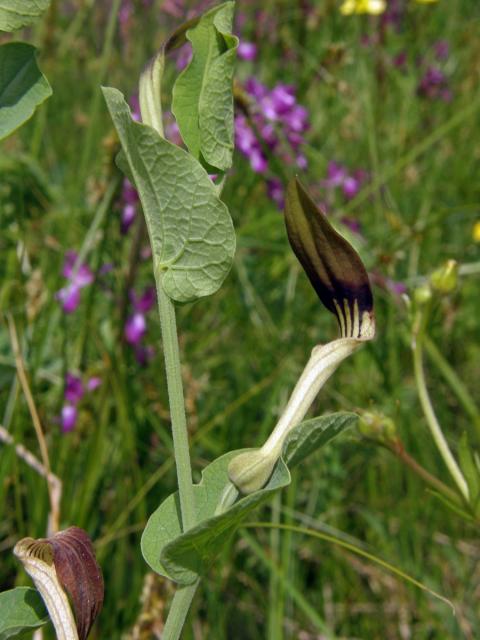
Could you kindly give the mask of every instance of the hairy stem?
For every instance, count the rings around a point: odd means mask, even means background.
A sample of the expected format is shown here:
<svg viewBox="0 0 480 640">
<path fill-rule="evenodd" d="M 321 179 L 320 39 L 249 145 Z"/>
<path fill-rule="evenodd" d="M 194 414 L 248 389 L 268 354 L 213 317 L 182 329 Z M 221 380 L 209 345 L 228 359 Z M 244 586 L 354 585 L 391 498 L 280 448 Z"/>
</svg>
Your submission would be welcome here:
<svg viewBox="0 0 480 640">
<path fill-rule="evenodd" d="M 175 457 L 182 519 L 182 530 L 185 531 L 194 526 L 196 519 L 190 458 L 185 409 L 184 403 L 179 350 L 176 325 L 176 321 L 174 304 L 164 291 L 161 282 L 161 275 L 156 274 L 157 291 L 167 382 Z"/>
</svg>

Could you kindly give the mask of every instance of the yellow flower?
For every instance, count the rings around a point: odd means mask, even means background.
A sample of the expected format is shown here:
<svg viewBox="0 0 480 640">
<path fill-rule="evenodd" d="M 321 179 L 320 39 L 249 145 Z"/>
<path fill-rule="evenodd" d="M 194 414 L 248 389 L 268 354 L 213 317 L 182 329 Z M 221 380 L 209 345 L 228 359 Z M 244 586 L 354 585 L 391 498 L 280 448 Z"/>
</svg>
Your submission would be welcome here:
<svg viewBox="0 0 480 640">
<path fill-rule="evenodd" d="M 385 0 L 345 0 L 340 8 L 340 12 L 344 15 L 361 14 L 365 14 L 378 15 L 384 12 L 386 8 L 386 4 Z"/>
<path fill-rule="evenodd" d="M 472 232 L 472 235 L 474 242 L 480 243 L 480 220 L 474 224 Z"/>
</svg>

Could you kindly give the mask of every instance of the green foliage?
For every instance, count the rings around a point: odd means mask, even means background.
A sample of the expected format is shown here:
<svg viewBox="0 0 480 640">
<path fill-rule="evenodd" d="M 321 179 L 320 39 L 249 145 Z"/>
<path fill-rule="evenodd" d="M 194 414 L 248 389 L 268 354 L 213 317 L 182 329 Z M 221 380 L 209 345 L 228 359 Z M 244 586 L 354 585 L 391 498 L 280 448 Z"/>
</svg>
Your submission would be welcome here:
<svg viewBox="0 0 480 640">
<path fill-rule="evenodd" d="M 40 596 L 36 590 L 28 587 L 17 587 L 17 588 L 6 591 L 0 593 L 0 640 L 6 640 L 30 629 L 36 628 L 46 623 L 49 618 L 42 600 Z"/>
<path fill-rule="evenodd" d="M 176 118 L 183 139 L 191 154 L 213 170 L 225 171 L 231 166 L 233 150 L 233 101 L 231 91 L 236 50 L 238 39 L 231 34 L 234 6 L 234 2 L 224 2 L 203 15 L 196 25 L 188 30 L 186 36 L 192 45 L 193 55 L 189 64 L 176 80 L 173 91 L 172 110 Z"/>
<path fill-rule="evenodd" d="M 31 24 L 47 10 L 51 0 L 6 0 L 0 4 L 0 31 L 13 31 Z"/>
<path fill-rule="evenodd" d="M 111 88 L 104 88 L 103 93 L 123 147 L 128 169 L 140 196 L 153 250 L 155 271 L 161 274 L 161 284 L 168 296 L 180 303 L 214 293 L 221 285 L 230 269 L 235 247 L 235 238 L 232 222 L 227 208 L 217 195 L 215 188 L 208 175 L 198 162 L 183 150 L 165 140 L 151 127 L 134 122 L 131 117 L 129 108 L 120 92 Z"/>
<path fill-rule="evenodd" d="M 49 83 L 38 67 L 36 59 L 36 48 L 26 43 L 16 42 L 0 45 L 0 140 L 9 135 L 29 119 L 33 114 L 36 108 L 48 98 L 52 93 Z"/>
<path fill-rule="evenodd" d="M 231 485 L 227 471 L 229 462 L 241 451 L 233 451 L 220 457 L 204 469 L 201 482 L 194 486 L 198 524 L 193 528 L 182 534 L 178 497 L 178 492 L 169 496 L 151 516 L 142 537 L 142 552 L 145 559 L 156 572 L 182 584 L 192 584 L 199 575 L 205 575 L 227 542 L 252 510 L 264 503 L 277 491 L 289 485 L 291 479 L 289 469 L 299 464 L 309 455 L 323 446 L 354 423 L 358 416 L 347 413 L 339 413 L 307 420 L 293 430 L 285 443 L 282 457 L 277 464 L 266 486 L 260 490 L 241 498 L 223 512 L 219 512 L 222 497 Z"/>
</svg>

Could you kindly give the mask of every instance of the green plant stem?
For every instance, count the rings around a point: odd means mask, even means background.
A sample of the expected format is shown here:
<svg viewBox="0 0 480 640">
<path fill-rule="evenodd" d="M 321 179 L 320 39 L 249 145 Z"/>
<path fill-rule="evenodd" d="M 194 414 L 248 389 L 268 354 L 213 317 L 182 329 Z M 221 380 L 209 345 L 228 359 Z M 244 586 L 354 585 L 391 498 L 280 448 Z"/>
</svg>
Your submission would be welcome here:
<svg viewBox="0 0 480 640">
<path fill-rule="evenodd" d="M 452 390 L 455 394 L 467 414 L 471 419 L 479 435 L 480 435 L 480 411 L 470 393 L 457 374 L 428 335 L 424 335 L 424 344 L 428 355 Z"/>
<path fill-rule="evenodd" d="M 398 439 L 388 443 L 384 445 L 384 446 L 395 455 L 407 466 L 423 480 L 434 489 L 444 495 L 447 499 L 460 506 L 462 502 L 458 494 L 435 476 L 433 475 L 417 462 L 405 449 L 402 442 Z"/>
<path fill-rule="evenodd" d="M 174 304 L 164 291 L 161 282 L 161 275 L 156 273 L 157 294 L 166 372 L 172 430 L 182 521 L 182 530 L 186 531 L 195 525 L 196 519 L 191 467 L 185 409 L 184 403 L 179 350 L 176 325 L 176 321 Z"/>
<path fill-rule="evenodd" d="M 427 389 L 423 364 L 423 348 L 424 330 L 426 319 L 426 311 L 418 313 L 416 325 L 417 329 L 412 343 L 414 371 L 417 389 L 421 405 L 425 416 L 433 439 L 451 475 L 461 494 L 468 503 L 469 501 L 469 492 L 467 484 L 463 475 L 449 447 L 437 418 Z"/>
<path fill-rule="evenodd" d="M 155 275 L 165 363 L 176 467 L 181 511 L 182 528 L 183 532 L 195 525 L 196 518 L 187 428 L 182 383 L 179 351 L 174 304 L 164 291 L 161 282 L 161 275 L 156 272 Z M 174 596 L 162 636 L 164 640 L 177 640 L 180 636 L 189 610 L 199 583 L 198 579 L 195 584 L 178 589 Z"/>
<path fill-rule="evenodd" d="M 201 580 L 197 580 L 194 584 L 178 588 L 173 598 L 165 626 L 162 635 L 162 640 L 179 640 L 185 621 L 195 594 Z"/>
</svg>

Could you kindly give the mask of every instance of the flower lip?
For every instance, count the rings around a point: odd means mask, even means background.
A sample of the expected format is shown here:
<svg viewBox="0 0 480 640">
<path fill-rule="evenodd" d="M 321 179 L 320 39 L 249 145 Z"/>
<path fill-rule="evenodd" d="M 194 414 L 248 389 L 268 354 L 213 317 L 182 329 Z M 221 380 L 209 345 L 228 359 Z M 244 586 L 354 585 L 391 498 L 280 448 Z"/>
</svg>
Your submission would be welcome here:
<svg viewBox="0 0 480 640">
<path fill-rule="evenodd" d="M 293 250 L 305 271 L 311 283 L 324 306 L 336 316 L 340 327 L 342 337 L 350 337 L 358 339 L 372 339 L 374 332 L 373 297 L 367 272 L 358 254 L 348 242 L 335 230 L 317 206 L 299 180 L 295 178 L 289 182 L 286 195 L 285 218 L 288 237 Z"/>
</svg>

